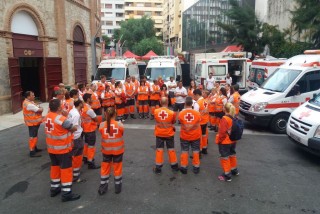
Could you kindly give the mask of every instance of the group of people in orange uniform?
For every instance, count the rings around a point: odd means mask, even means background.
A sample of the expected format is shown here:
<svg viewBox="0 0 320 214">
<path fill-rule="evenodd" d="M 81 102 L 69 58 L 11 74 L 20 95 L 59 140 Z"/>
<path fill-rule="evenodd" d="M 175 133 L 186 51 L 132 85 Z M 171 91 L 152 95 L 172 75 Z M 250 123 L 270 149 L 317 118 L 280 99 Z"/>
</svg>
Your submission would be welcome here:
<svg viewBox="0 0 320 214">
<path fill-rule="evenodd" d="M 225 181 L 231 181 L 231 175 L 238 175 L 235 147 L 237 143 L 230 140 L 229 136 L 232 125 L 232 118 L 238 116 L 240 96 L 238 92 L 239 87 L 235 85 L 228 90 L 217 83 L 211 92 L 196 86 L 193 80 L 188 90 L 184 89 L 181 83 L 176 84 L 172 77 L 167 87 L 160 77 L 151 84 L 142 76 L 140 83 L 133 77 L 127 77 L 125 83 L 111 81 L 107 82 L 105 76 L 101 76 L 101 81 L 88 85 L 76 85 L 72 90 L 66 91 L 63 84 L 55 88 L 53 98 L 49 103 L 49 110 L 46 116 L 42 116 L 43 108 L 35 103 L 35 94 L 31 91 L 26 91 L 23 106 L 24 119 L 29 131 L 29 141 L 30 157 L 40 157 L 39 153 L 41 149 L 37 148 L 39 125 L 44 122 L 47 148 L 51 162 L 51 169 L 50 173 L 51 181 L 51 198 L 62 192 L 62 201 L 71 201 L 79 199 L 80 195 L 72 193 L 72 182 L 81 182 L 80 173 L 83 162 L 88 165 L 88 169 L 97 169 L 101 168 L 100 173 L 101 178 L 98 192 L 101 196 L 107 192 L 110 174 L 113 168 L 115 188 L 115 193 L 120 193 L 122 189 L 122 165 L 124 150 L 124 127 L 122 122 L 129 118 L 136 119 L 135 112 L 137 111 L 140 119 L 149 118 L 155 121 L 156 153 L 154 173 L 161 174 L 163 163 L 164 144 L 166 144 L 172 170 L 187 174 L 189 149 L 191 146 L 193 171 L 196 174 L 200 172 L 200 162 L 201 154 L 207 154 L 208 138 L 208 127 L 218 133 L 215 140 L 219 146 L 220 160 L 223 172 L 218 178 Z M 175 124 L 177 120 L 181 126 L 180 137 L 181 148 L 180 167 L 179 166 L 174 146 Z M 101 166 L 97 165 L 94 160 L 96 149 L 96 129 L 101 133 L 101 150 L 103 157 Z M 174 111 L 169 108 L 170 103 Z"/>
</svg>

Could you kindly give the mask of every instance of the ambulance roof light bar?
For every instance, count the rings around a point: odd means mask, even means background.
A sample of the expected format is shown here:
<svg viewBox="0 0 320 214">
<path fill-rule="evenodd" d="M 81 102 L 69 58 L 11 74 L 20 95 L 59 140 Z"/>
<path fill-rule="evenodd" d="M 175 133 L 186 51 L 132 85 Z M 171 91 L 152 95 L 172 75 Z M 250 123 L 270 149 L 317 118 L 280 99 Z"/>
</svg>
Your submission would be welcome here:
<svg viewBox="0 0 320 214">
<path fill-rule="evenodd" d="M 306 50 L 305 49 L 304 54 L 318 54 L 316 55 L 320 54 L 320 50 Z"/>
<path fill-rule="evenodd" d="M 151 59 L 175 59 L 175 56 L 169 55 L 165 56 L 153 56 L 149 58 Z"/>
</svg>

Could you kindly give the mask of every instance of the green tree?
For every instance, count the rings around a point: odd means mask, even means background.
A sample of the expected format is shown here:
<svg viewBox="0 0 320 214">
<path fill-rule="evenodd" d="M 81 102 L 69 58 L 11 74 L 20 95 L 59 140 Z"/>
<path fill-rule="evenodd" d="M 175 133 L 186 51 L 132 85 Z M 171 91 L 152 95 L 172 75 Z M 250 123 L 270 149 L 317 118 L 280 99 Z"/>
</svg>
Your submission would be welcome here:
<svg viewBox="0 0 320 214">
<path fill-rule="evenodd" d="M 301 39 L 302 39 L 306 42 L 311 42 L 313 43 L 315 48 L 320 48 L 320 4 L 319 0 L 295 0 L 297 4 L 295 7 L 294 11 L 291 11 L 293 17 L 292 18 L 292 22 L 300 38 Z"/>
<path fill-rule="evenodd" d="M 140 56 L 144 55 L 150 51 L 151 50 L 155 52 L 155 53 L 159 55 L 163 55 L 163 46 L 161 42 L 155 37 L 151 37 L 153 38 L 146 38 L 142 40 L 138 43 L 133 46 L 133 52 Z"/>
<path fill-rule="evenodd" d="M 229 42 L 232 43 L 243 46 L 244 50 L 258 53 L 262 52 L 264 46 L 263 41 L 261 38 L 263 36 L 262 23 L 258 19 L 255 13 L 254 9 L 245 3 L 242 7 L 237 0 L 228 0 L 231 6 L 230 10 L 226 11 L 226 15 L 232 23 L 224 23 L 218 20 L 218 25 L 225 31 Z"/>
<path fill-rule="evenodd" d="M 104 40 L 106 46 L 110 43 L 111 39 L 106 35 L 102 35 L 102 39 Z"/>
<path fill-rule="evenodd" d="M 151 38 L 156 36 L 156 34 L 154 26 L 154 21 L 146 16 L 145 16 L 140 19 L 130 19 L 126 21 L 122 21 L 120 25 L 121 26 L 120 30 L 116 31 L 115 30 L 114 38 L 118 41 L 121 37 L 121 42 L 125 41 L 125 45 L 128 49 L 132 50 L 133 46 L 140 42 L 142 40 L 147 38 Z"/>
</svg>

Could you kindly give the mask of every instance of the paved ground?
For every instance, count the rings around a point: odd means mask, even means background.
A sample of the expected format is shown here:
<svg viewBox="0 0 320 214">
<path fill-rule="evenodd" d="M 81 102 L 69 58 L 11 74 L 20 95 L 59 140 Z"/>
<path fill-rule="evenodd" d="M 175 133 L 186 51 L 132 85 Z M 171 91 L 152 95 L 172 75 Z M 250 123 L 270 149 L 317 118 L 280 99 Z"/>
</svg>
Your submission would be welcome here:
<svg viewBox="0 0 320 214">
<path fill-rule="evenodd" d="M 217 146 L 213 143 L 214 133 L 210 132 L 209 154 L 201 160 L 201 171 L 199 175 L 194 175 L 190 170 L 187 175 L 172 172 L 168 164 L 164 166 L 163 175 L 155 175 L 152 171 L 154 160 L 155 139 L 153 135 L 152 122 L 148 120 L 126 121 L 125 139 L 126 149 L 124 158 L 123 181 L 123 192 L 119 195 L 114 194 L 113 182 L 110 185 L 109 192 L 102 197 L 98 195 L 97 190 L 99 183 L 99 170 L 93 170 L 83 169 L 83 178 L 87 179 L 87 183 L 74 184 L 73 192 L 82 194 L 81 200 L 61 204 L 60 197 L 49 198 L 49 169 L 50 163 L 47 153 L 43 151 L 43 157 L 32 159 L 28 158 L 27 133 L 27 128 L 22 125 L 0 131 L 0 193 L 0 213 L 143 213 L 209 213 L 216 214 L 247 213 L 320 213 L 320 200 L 318 196 L 320 191 L 319 180 L 320 173 L 319 164 L 320 159 L 301 150 L 291 143 L 286 136 L 275 135 L 259 130 L 254 133 L 247 131 L 237 146 L 240 176 L 235 178 L 229 183 L 218 181 L 217 177 L 221 171 L 218 160 Z M 45 148 L 43 129 L 41 126 L 40 131 L 40 147 Z M 176 137 L 176 147 L 179 155 L 180 149 L 177 132 Z M 97 161 L 101 161 L 101 155 L 98 148 Z"/>
</svg>

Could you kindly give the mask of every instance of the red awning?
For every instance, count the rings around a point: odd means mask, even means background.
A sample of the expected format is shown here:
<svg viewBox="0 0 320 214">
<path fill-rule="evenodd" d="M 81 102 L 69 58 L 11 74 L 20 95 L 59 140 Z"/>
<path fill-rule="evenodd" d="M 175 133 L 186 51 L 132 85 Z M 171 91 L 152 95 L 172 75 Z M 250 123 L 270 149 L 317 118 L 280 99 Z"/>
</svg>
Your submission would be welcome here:
<svg viewBox="0 0 320 214">
<path fill-rule="evenodd" d="M 238 52 L 242 51 L 243 47 L 242 49 L 242 46 L 230 45 L 232 46 L 228 46 L 223 50 L 220 52 Z"/>
<path fill-rule="evenodd" d="M 154 56 L 158 56 L 159 55 L 155 54 L 151 49 L 147 54 L 141 57 L 143 60 L 150 60 L 150 58 Z"/>
<path fill-rule="evenodd" d="M 128 49 L 123 55 L 123 57 L 130 58 L 140 59 L 141 57 L 137 55 L 136 55 L 130 51 Z"/>
</svg>

